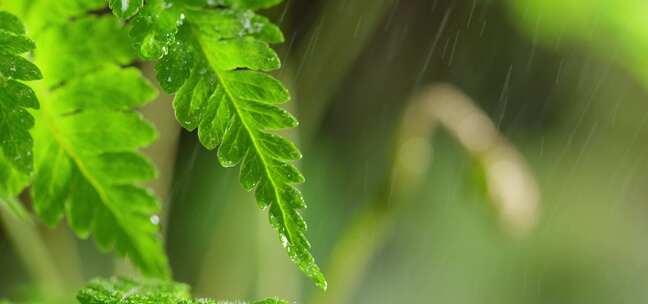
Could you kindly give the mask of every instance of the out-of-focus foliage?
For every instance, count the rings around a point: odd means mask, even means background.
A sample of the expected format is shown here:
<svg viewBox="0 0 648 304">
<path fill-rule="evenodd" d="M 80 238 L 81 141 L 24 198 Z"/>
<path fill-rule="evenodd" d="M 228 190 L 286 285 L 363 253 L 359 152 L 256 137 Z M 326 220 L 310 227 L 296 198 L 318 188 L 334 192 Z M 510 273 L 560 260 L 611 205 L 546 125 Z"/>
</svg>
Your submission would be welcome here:
<svg viewBox="0 0 648 304">
<path fill-rule="evenodd" d="M 648 48 L 648 19 L 645 14 L 648 9 L 648 2 L 640 0 L 615 1 L 611 0 L 593 0 L 589 1 L 575 0 L 540 0 L 518 1 L 506 1 L 511 7 L 513 15 L 518 23 L 533 37 L 549 47 L 564 47 L 569 45 L 580 44 L 593 50 L 622 65 L 636 76 L 648 89 L 648 59 L 646 55 Z"/>
<path fill-rule="evenodd" d="M 102 0 L 70 0 L 48 1 L 27 1 L 23 0 L 9 1 L 3 0 L 0 4 L 3 8 L 18 15 L 25 22 L 30 33 L 36 33 L 40 32 L 46 28 L 53 26 L 57 26 L 65 24 L 72 18 L 82 15 L 90 11 L 101 9 L 106 3 Z M 107 48 L 103 51 L 109 51 Z"/>
</svg>

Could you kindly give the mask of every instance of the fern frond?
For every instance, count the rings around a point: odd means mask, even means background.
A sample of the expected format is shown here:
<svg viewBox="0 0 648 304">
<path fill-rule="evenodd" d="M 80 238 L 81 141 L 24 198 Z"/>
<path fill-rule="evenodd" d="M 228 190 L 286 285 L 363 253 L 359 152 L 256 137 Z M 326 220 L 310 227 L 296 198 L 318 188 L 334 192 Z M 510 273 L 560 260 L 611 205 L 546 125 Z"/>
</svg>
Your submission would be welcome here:
<svg viewBox="0 0 648 304">
<path fill-rule="evenodd" d="M 158 80 L 167 92 L 176 94 L 173 104 L 178 121 L 188 131 L 198 130 L 199 141 L 208 149 L 217 149 L 220 164 L 225 167 L 233 167 L 240 164 L 240 182 L 247 191 L 254 191 L 259 207 L 269 210 L 269 217 L 292 261 L 321 288 L 326 289 L 326 281 L 310 251 L 310 245 L 305 235 L 306 224 L 298 210 L 306 206 L 301 192 L 293 186 L 304 182 L 304 176 L 290 162 L 301 158 L 301 154 L 294 144 L 284 137 L 272 133 L 272 131 L 296 127 L 299 123 L 290 113 L 278 106 L 290 99 L 287 89 L 277 80 L 265 72 L 277 70 L 281 66 L 279 58 L 269 44 L 282 42 L 284 38 L 279 28 L 263 17 L 255 14 L 252 10 L 273 6 L 281 1 L 275 0 L 233 0 L 219 1 L 217 6 L 209 6 L 205 0 L 181 0 L 169 2 L 155 0 L 147 1 L 133 21 L 131 36 L 143 56 L 149 58 L 161 58 L 156 68 Z"/>
<path fill-rule="evenodd" d="M 0 148 L 3 160 L 0 160 L 0 175 L 29 174 L 33 167 L 33 140 L 28 131 L 34 126 L 34 119 L 26 108 L 37 109 L 39 104 L 35 94 L 31 88 L 21 82 L 41 79 L 42 75 L 38 67 L 20 55 L 35 50 L 35 43 L 25 36 L 25 30 L 22 23 L 17 17 L 6 12 L 0 12 Z M 12 186 L 8 184 L 11 179 L 0 179 L 0 194 L 12 195 L 14 191 L 9 191 Z M 21 173 L 11 173 L 15 168 Z"/>
<path fill-rule="evenodd" d="M 133 110 L 155 99 L 156 92 L 137 69 L 120 67 L 135 60 L 134 55 L 128 46 L 128 38 L 117 22 L 108 16 L 85 16 L 80 9 L 96 7 L 96 1 L 66 0 L 58 1 L 36 0 L 26 14 L 54 7 L 65 11 L 64 16 L 75 18 L 38 29 L 36 42 L 39 46 L 34 57 L 47 79 L 39 85 L 36 91 L 41 101 L 41 110 L 35 113 L 34 143 L 35 170 L 31 192 L 36 213 L 49 225 L 56 225 L 64 216 L 74 232 L 84 238 L 92 235 L 100 248 L 106 250 L 115 249 L 118 254 L 127 256 L 147 275 L 164 278 L 168 277 L 169 271 L 161 240 L 157 234 L 159 228 L 154 218 L 159 209 L 159 203 L 150 191 L 140 185 L 156 176 L 155 168 L 138 150 L 152 143 L 157 137 L 156 129 Z"/>
<path fill-rule="evenodd" d="M 94 279 L 84 288 L 79 291 L 77 295 L 78 301 L 82 304 L 163 304 L 188 303 L 191 300 L 190 289 L 188 285 L 171 282 L 153 280 L 142 282 L 138 282 L 123 278 L 112 278 L 110 279 Z"/>
<path fill-rule="evenodd" d="M 229 303 L 234 304 L 245 304 L 245 302 L 216 301 L 209 299 L 192 299 L 187 285 L 179 283 L 151 280 L 153 281 L 139 282 L 121 278 L 113 278 L 111 279 L 97 279 L 93 280 L 84 288 L 78 293 L 77 298 L 81 304 L 225 304 Z M 287 302 L 274 299 L 268 299 L 256 302 L 253 304 L 287 304 Z"/>
<path fill-rule="evenodd" d="M 113 67 L 92 74 L 74 79 L 64 86 L 50 93 L 50 98 L 43 102 L 43 109 L 36 127 L 36 170 L 32 190 L 35 210 L 46 223 L 54 226 L 65 214 L 69 225 L 80 237 L 87 237 L 92 232 L 99 246 L 105 250 L 115 247 L 120 255 L 128 255 L 145 274 L 163 277 L 169 275 L 161 243 L 157 236 L 157 225 L 150 220 L 158 210 L 158 202 L 150 192 L 137 185 L 155 177 L 155 171 L 150 163 L 136 150 L 152 143 L 156 138 L 155 129 L 132 110 L 136 106 L 150 100 L 155 94 L 136 70 Z M 131 93 L 135 96 L 145 96 L 144 100 L 136 98 L 126 99 Z M 112 94 L 122 99 L 113 99 Z"/>
</svg>

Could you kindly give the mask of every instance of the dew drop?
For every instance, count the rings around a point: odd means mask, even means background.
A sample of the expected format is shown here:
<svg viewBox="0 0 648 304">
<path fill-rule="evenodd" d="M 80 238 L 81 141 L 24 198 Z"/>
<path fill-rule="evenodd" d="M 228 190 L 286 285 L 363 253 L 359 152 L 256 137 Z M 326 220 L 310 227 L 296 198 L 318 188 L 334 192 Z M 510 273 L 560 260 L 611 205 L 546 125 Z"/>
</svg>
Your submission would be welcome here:
<svg viewBox="0 0 648 304">
<path fill-rule="evenodd" d="M 128 10 L 129 4 L 129 0 L 121 0 L 121 9 L 122 13 L 124 13 Z"/>
<path fill-rule="evenodd" d="M 282 233 L 280 237 L 282 245 L 284 248 L 288 248 L 289 243 L 287 237 L 284 235 Z"/>
</svg>

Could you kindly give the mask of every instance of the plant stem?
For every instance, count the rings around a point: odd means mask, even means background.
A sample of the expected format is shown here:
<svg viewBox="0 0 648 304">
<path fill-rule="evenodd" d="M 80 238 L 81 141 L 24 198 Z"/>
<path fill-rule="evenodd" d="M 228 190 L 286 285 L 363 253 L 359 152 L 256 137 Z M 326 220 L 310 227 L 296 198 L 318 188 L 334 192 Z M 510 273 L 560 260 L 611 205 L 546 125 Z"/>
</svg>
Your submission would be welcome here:
<svg viewBox="0 0 648 304">
<path fill-rule="evenodd" d="M 424 170 L 415 170 L 408 164 L 427 164 L 429 156 L 426 149 L 422 151 L 420 143 L 436 125 L 427 117 L 423 119 L 409 116 L 421 116 L 425 112 L 420 112 L 417 107 L 410 106 L 403 119 L 395 144 L 396 149 L 393 155 L 392 168 L 385 181 L 385 185 L 373 201 L 357 214 L 342 236 L 335 244 L 331 256 L 331 261 L 326 271 L 330 284 L 328 293 L 316 292 L 309 303 L 317 304 L 336 303 L 349 303 L 353 295 L 353 291 L 358 287 L 373 257 L 387 238 L 392 230 L 394 214 L 397 208 L 401 208 L 404 194 L 417 187 L 422 179 Z"/>
<path fill-rule="evenodd" d="M 159 215 L 162 234 L 165 237 L 169 217 L 171 186 L 176 158 L 180 133 L 180 127 L 176 120 L 172 106 L 171 108 L 172 97 L 164 93 L 155 78 L 154 65 L 149 62 L 145 62 L 142 69 L 144 75 L 155 85 L 160 94 L 155 101 L 146 105 L 141 111 L 144 117 L 149 121 L 155 125 L 158 130 L 159 136 L 158 140 L 153 144 L 145 149 L 144 152 L 153 162 L 157 166 L 159 177 L 148 184 L 159 197 L 162 207 Z"/>
<path fill-rule="evenodd" d="M 408 106 L 403 117 L 396 141 L 392 170 L 386 180 L 386 185 L 373 202 L 356 216 L 351 225 L 344 233 L 334 247 L 329 267 L 327 271 L 331 284 L 328 294 L 317 293 L 310 303 L 316 304 L 335 303 L 349 303 L 355 289 L 360 283 L 372 258 L 383 242 L 388 238 L 397 209 L 403 208 L 403 202 L 407 201 L 404 196 L 421 183 L 431 154 L 425 145 L 438 125 L 448 129 L 474 159 L 483 165 L 491 199 L 500 216 L 500 222 L 505 231 L 512 236 L 526 236 L 534 226 L 537 214 L 538 192 L 535 181 L 522 158 L 515 149 L 496 129 L 488 117 L 466 96 L 453 86 L 439 85 L 428 88 Z M 513 180 L 520 186 L 512 190 L 502 186 Z M 506 164 L 505 170 L 501 169 L 501 164 Z"/>
<path fill-rule="evenodd" d="M 244 235 L 250 235 L 255 232 L 254 227 L 256 226 L 258 209 L 248 193 L 240 189 L 233 180 L 234 186 L 220 193 L 222 205 L 217 216 L 213 220 L 217 223 L 213 229 L 212 237 L 207 240 L 209 244 L 202 260 L 202 266 L 198 274 L 194 289 L 196 293 L 205 296 L 209 296 L 229 298 L 246 298 L 249 294 L 257 272 L 253 263 L 255 247 L 254 239 L 239 236 Z"/>
<path fill-rule="evenodd" d="M 64 282 L 49 255 L 49 251 L 33 223 L 19 219 L 6 208 L 6 203 L 0 200 L 0 216 L 10 239 L 25 267 L 38 286 L 48 294 L 54 298 L 61 295 L 63 292 L 62 283 Z M 12 204 L 20 204 L 14 199 L 6 199 L 13 201 Z"/>
<path fill-rule="evenodd" d="M 299 115 L 302 123 L 300 127 L 301 138 L 306 145 L 310 145 L 320 127 L 321 121 L 334 94 L 363 50 L 379 28 L 380 23 L 393 5 L 399 1 L 392 0 L 358 0 L 354 1 L 338 0 L 323 1 L 323 7 L 320 14 L 316 18 L 306 37 L 296 48 L 294 58 L 298 58 L 299 62 L 289 63 L 295 70 L 295 79 L 299 79 L 298 93 L 301 95 L 299 100 L 300 104 Z M 357 14 L 347 12 L 362 12 L 362 18 L 358 18 Z M 344 7 L 344 14 L 340 11 Z"/>
<path fill-rule="evenodd" d="M 280 244 L 273 227 L 269 224 L 267 210 L 263 210 L 258 216 L 256 238 L 257 236 L 257 261 L 256 298 L 262 298 L 270 294 L 284 299 L 295 300 L 300 296 L 300 290 L 299 286 L 301 275 L 295 268 L 293 263 L 289 260 L 284 248 Z M 296 87 L 294 72 L 292 69 L 284 69 L 278 77 L 292 93 L 292 97 L 295 101 L 300 99 Z M 283 134 L 288 137 L 296 144 L 300 146 L 300 142 L 299 129 L 293 128 L 294 129 L 285 130 Z M 291 102 L 284 106 L 290 112 L 296 113 L 298 102 Z M 275 280 L 277 274 L 281 274 L 282 280 Z M 300 160 L 295 165 L 300 166 Z"/>
<path fill-rule="evenodd" d="M 331 255 L 331 262 L 326 273 L 330 286 L 328 292 L 315 291 L 315 295 L 310 302 L 314 304 L 337 303 L 347 303 L 362 280 L 365 273 L 375 252 L 377 252 L 391 229 L 392 224 L 390 212 L 385 209 L 373 208 L 373 205 L 368 207 L 358 215 L 336 244 Z"/>
<path fill-rule="evenodd" d="M 163 91 L 155 79 L 154 65 L 149 62 L 143 63 L 142 71 L 145 76 L 153 83 L 160 94 L 156 100 L 148 104 L 143 108 L 139 110 L 147 120 L 155 125 L 158 131 L 159 137 L 157 141 L 143 151 L 151 160 L 155 164 L 158 171 L 158 177 L 154 180 L 148 183 L 148 185 L 158 197 L 161 203 L 159 215 L 160 231 L 164 240 L 166 236 L 169 218 L 171 185 L 177 153 L 178 142 L 180 134 L 180 128 L 176 121 L 171 104 L 172 98 Z M 118 256 L 115 261 L 115 273 L 119 275 L 128 276 L 137 276 L 139 271 L 127 260 Z"/>
<path fill-rule="evenodd" d="M 266 297 L 270 295 L 289 300 L 294 300 L 298 299 L 301 274 L 296 269 L 289 259 L 285 251 L 278 241 L 278 238 L 274 230 L 268 221 L 267 213 L 265 211 L 258 214 L 257 229 L 257 271 L 255 297 L 260 298 Z M 278 275 L 282 280 L 277 280 Z"/>
</svg>

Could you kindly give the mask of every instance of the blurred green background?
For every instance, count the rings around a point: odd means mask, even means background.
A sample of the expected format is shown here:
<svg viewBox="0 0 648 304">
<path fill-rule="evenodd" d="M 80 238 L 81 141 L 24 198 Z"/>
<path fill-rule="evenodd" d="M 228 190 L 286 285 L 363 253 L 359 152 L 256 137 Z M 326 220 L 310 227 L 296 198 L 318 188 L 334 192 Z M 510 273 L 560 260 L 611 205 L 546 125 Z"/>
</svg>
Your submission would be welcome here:
<svg viewBox="0 0 648 304">
<path fill-rule="evenodd" d="M 163 223 L 175 279 L 192 285 L 196 295 L 220 298 L 247 299 L 276 296 L 303 303 L 648 303 L 648 104 L 648 3 L 643 0 L 406 0 L 290 0 L 267 14 L 280 24 L 288 39 L 280 48 L 285 67 L 277 75 L 289 84 L 295 101 L 289 105 L 303 123 L 293 135 L 306 155 L 300 164 L 308 181 L 302 188 L 310 208 L 304 211 L 315 256 L 328 276 L 330 287 L 326 294 L 312 287 L 290 262 L 250 194 L 241 191 L 235 171 L 219 168 L 215 153 L 204 150 L 193 135 L 179 130 L 170 116 L 170 105 L 164 97 L 145 113 L 158 123 L 163 142 L 149 151 L 161 167 L 162 181 L 154 185 L 167 204 Z M 76 241 L 64 226 L 51 231 L 36 222 L 36 231 L 46 241 L 47 253 L 54 258 L 55 286 L 62 287 L 64 303 L 88 277 L 133 273 L 122 261 L 98 252 L 91 241 Z M 486 114 L 497 138 L 486 151 L 461 138 L 462 125 L 451 117 L 421 115 L 423 133 L 409 133 L 410 116 L 426 98 L 446 100 L 433 94 L 440 83 L 448 84 L 472 108 L 464 117 Z M 3 227 L 0 231 L 0 295 L 12 299 L 35 297 L 34 277 Z M 517 165 L 498 193 L 493 187 L 499 174 L 491 156 L 502 147 L 515 152 L 503 154 L 504 163 Z M 487 129 L 477 128 L 470 138 L 490 138 Z M 527 211 L 519 214 L 508 203 Z"/>
</svg>

